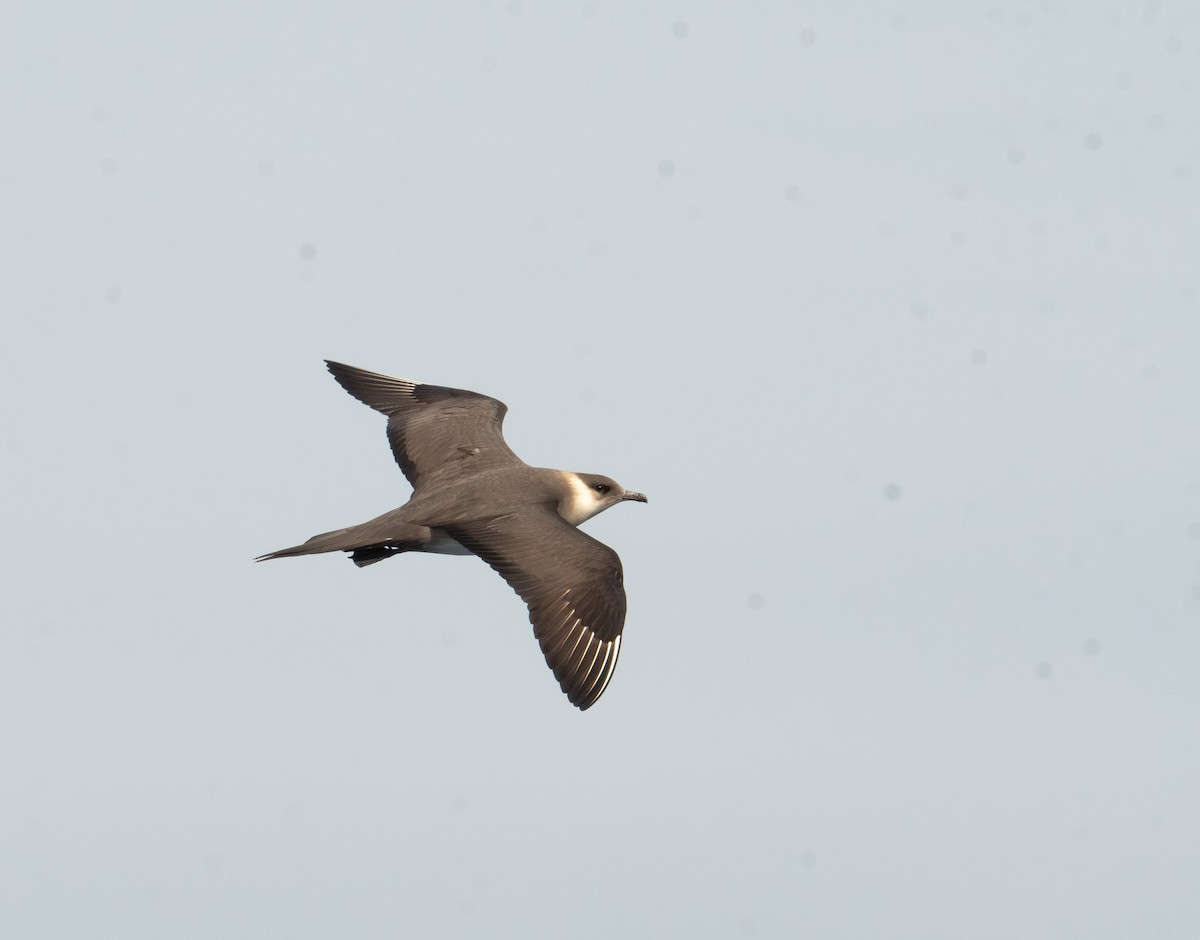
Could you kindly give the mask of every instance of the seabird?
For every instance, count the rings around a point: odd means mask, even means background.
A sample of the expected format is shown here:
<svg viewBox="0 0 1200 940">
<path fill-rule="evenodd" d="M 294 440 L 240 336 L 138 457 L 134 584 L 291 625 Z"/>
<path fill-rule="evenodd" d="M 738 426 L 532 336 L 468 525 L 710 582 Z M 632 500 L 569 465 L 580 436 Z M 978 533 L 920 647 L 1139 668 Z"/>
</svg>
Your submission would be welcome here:
<svg viewBox="0 0 1200 940">
<path fill-rule="evenodd" d="M 502 424 L 508 407 L 498 400 L 470 391 L 426 384 L 380 374 L 326 360 L 329 371 L 349 394 L 388 417 L 387 434 L 395 459 L 414 489 L 407 504 L 359 525 L 317 535 L 302 544 L 260 556 L 258 560 L 337 551 L 346 551 L 357 566 L 366 566 L 407 551 L 479 556 L 503 577 L 528 605 L 531 623 L 546 660 L 572 704 L 585 711 L 601 697 L 615 670 L 626 612 L 622 564 L 614 550 L 576 528 L 583 522 L 621 501 L 648 502 L 644 494 L 627 490 L 607 476 L 530 467 L 516 456 L 503 439 Z"/>
</svg>

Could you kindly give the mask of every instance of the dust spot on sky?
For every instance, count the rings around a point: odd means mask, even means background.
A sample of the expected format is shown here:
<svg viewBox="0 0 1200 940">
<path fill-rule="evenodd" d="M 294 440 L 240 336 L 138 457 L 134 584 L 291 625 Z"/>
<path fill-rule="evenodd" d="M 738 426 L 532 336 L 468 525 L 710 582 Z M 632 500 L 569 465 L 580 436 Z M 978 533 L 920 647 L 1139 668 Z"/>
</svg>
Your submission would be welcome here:
<svg viewBox="0 0 1200 940">
<path fill-rule="evenodd" d="M 751 592 L 747 597 L 747 605 L 753 609 L 761 609 L 765 603 L 765 597 L 759 592 Z"/>
<path fill-rule="evenodd" d="M 1008 149 L 1007 154 L 1008 163 L 1016 164 L 1020 164 L 1025 161 L 1026 155 L 1025 150 L 1018 146 L 1013 146 Z"/>
<path fill-rule="evenodd" d="M 676 164 L 670 160 L 662 160 L 658 165 L 657 172 L 660 177 L 666 179 L 672 178 L 676 172 Z"/>
<path fill-rule="evenodd" d="M 883 494 L 885 498 L 891 501 L 898 501 L 901 497 L 902 494 L 900 486 L 894 483 L 888 483 L 883 489 Z"/>
<path fill-rule="evenodd" d="M 689 25 L 684 21 L 676 21 L 671 28 L 674 36 L 681 39 L 686 38 L 689 34 Z"/>
<path fill-rule="evenodd" d="M 816 35 L 814 30 L 810 28 L 805 28 L 801 30 L 798 38 L 801 45 L 806 47 L 810 47 L 816 42 Z"/>
<path fill-rule="evenodd" d="M 1082 649 L 1085 654 L 1089 656 L 1095 656 L 1100 652 L 1101 646 L 1098 640 L 1094 638 L 1087 638 L 1082 645 Z"/>
<path fill-rule="evenodd" d="M 1039 678 L 1046 679 L 1050 678 L 1053 674 L 1054 668 L 1051 662 L 1043 661 L 1038 663 L 1035 669 L 1035 673 Z"/>
<path fill-rule="evenodd" d="M 1093 132 L 1085 136 L 1084 141 L 1086 147 L 1091 150 L 1099 150 L 1103 145 L 1103 139 L 1100 134 Z"/>
<path fill-rule="evenodd" d="M 315 259 L 317 252 L 315 245 L 309 242 L 306 242 L 301 245 L 299 249 L 299 255 L 302 260 L 309 261 Z"/>
<path fill-rule="evenodd" d="M 120 288 L 116 286 L 109 286 L 104 292 L 104 299 L 106 303 L 115 304 L 121 300 L 122 292 Z"/>
<path fill-rule="evenodd" d="M 988 355 L 985 349 L 976 349 L 971 352 L 970 357 L 971 363 L 977 366 L 981 366 L 986 364 L 988 360 Z"/>
</svg>

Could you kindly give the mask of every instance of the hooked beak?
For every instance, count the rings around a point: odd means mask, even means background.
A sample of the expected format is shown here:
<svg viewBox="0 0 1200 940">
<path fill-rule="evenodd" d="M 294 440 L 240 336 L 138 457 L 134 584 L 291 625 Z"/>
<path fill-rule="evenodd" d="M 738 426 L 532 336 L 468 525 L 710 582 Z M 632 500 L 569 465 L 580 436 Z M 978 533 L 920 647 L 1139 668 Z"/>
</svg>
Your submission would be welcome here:
<svg viewBox="0 0 1200 940">
<path fill-rule="evenodd" d="M 625 490 L 623 493 L 622 498 L 623 501 L 636 501 L 644 503 L 648 502 L 647 497 L 642 493 Z"/>
</svg>

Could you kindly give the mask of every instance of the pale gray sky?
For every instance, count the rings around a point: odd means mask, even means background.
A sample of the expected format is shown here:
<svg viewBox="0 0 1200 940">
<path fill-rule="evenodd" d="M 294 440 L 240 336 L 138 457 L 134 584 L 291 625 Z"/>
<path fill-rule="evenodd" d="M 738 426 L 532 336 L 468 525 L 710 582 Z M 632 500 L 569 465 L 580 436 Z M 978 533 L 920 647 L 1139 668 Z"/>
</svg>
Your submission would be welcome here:
<svg viewBox="0 0 1200 940">
<path fill-rule="evenodd" d="M 0 36 L 0 302 L 4 589 L 0 595 L 0 911 L 9 937 L 427 937 L 1188 938 L 1200 935 L 1200 264 L 1200 7 L 1187 3 L 522 3 L 450 4 L 21 4 L 7 10 Z M 519 599 L 476 559 L 408 556 L 362 570 L 333 555 L 252 565 L 251 557 L 400 505 L 409 492 L 387 449 L 382 422 L 324 373 L 323 357 L 493 395 L 509 403 L 508 440 L 529 463 L 607 473 L 651 497 L 586 525 L 624 558 L 630 607 L 620 667 L 603 700 L 585 715 L 570 707 L 545 667 Z"/>
</svg>

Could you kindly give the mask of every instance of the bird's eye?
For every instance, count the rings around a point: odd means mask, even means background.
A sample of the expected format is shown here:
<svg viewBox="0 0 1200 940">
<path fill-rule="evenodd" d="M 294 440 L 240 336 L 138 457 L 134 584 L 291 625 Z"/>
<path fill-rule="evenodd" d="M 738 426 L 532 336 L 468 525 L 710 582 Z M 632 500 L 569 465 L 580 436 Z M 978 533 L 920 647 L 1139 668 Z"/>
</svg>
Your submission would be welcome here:
<svg viewBox="0 0 1200 940">
<path fill-rule="evenodd" d="M 610 488 L 608 485 L 601 483 L 593 484 L 593 488 L 598 492 L 602 494 L 608 492 Z"/>
</svg>

